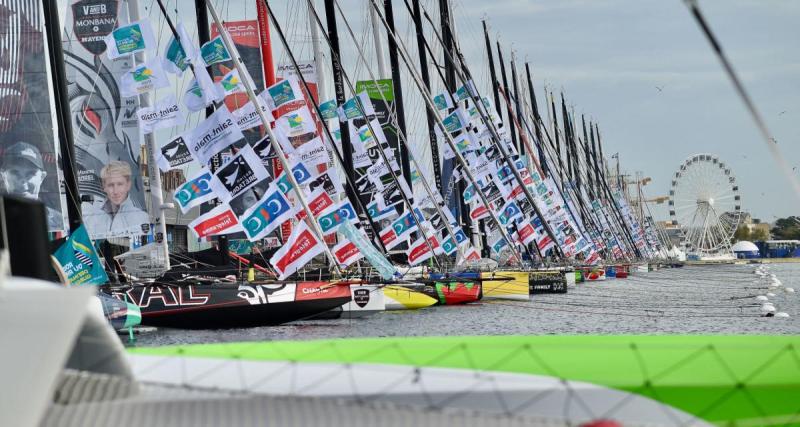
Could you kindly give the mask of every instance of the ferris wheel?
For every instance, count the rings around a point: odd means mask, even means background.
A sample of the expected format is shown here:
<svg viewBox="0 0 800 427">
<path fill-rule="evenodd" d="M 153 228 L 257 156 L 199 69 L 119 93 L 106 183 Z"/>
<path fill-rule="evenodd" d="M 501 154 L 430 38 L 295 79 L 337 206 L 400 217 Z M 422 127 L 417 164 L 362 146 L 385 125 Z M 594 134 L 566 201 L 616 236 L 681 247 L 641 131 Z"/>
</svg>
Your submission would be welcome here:
<svg viewBox="0 0 800 427">
<path fill-rule="evenodd" d="M 712 256 L 731 252 L 731 239 L 740 221 L 741 215 L 741 206 L 738 186 L 731 170 L 715 156 L 710 154 L 697 154 L 686 159 L 675 174 L 671 184 L 669 207 L 672 224 L 680 226 L 681 234 L 681 245 L 686 252 L 702 256 Z"/>
</svg>

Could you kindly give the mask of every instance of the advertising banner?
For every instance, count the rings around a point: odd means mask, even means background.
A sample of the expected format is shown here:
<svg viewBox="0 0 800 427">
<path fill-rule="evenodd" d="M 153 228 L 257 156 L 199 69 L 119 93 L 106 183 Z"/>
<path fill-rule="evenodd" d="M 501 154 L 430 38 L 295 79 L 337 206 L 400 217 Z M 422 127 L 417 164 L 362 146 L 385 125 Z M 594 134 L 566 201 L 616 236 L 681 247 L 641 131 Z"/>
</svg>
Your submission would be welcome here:
<svg viewBox="0 0 800 427">
<path fill-rule="evenodd" d="M 0 192 L 41 201 L 45 206 L 49 231 L 56 231 L 65 229 L 65 199 L 60 192 L 58 162 L 58 146 L 53 89 L 46 48 L 42 3 L 38 0 L 2 2 L 0 17 L 2 36 L 0 40 L 0 112 Z"/>
</svg>

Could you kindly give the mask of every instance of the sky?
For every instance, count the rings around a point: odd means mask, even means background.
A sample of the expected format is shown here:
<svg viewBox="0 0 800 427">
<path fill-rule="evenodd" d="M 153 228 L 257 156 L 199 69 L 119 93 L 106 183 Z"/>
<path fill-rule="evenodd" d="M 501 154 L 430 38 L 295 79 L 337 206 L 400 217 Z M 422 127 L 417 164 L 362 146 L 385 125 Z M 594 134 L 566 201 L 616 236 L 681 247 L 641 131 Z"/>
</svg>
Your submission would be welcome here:
<svg viewBox="0 0 800 427">
<path fill-rule="evenodd" d="M 529 59 L 537 81 L 563 91 L 578 112 L 590 116 L 600 124 L 606 156 L 619 151 L 623 170 L 630 172 L 640 171 L 654 180 L 645 188 L 648 198 L 668 194 L 674 172 L 689 155 L 712 152 L 730 166 L 739 184 L 743 210 L 765 221 L 798 213 L 799 202 L 786 177 L 780 173 L 756 127 L 682 0 L 576 0 L 542 1 L 503 0 L 491 2 L 466 0 L 456 1 L 462 44 L 477 64 L 486 54 L 482 43 L 471 42 L 469 26 L 479 27 L 481 18 L 488 17 L 492 39 L 499 37 L 505 48 L 517 50 L 517 57 Z M 722 0 L 700 0 L 699 6 L 772 132 L 789 167 L 800 166 L 800 53 L 800 1 Z M 665 208 L 655 210 L 657 216 L 667 215 Z"/>
<path fill-rule="evenodd" d="M 483 95 L 489 95 L 488 69 L 481 20 L 487 18 L 493 43 L 499 39 L 508 60 L 513 49 L 519 65 L 530 62 L 541 103 L 543 86 L 564 94 L 575 111 L 599 123 L 606 157 L 618 152 L 623 172 L 653 178 L 645 190 L 647 198 L 668 195 L 673 175 L 686 158 L 699 153 L 712 153 L 731 168 L 739 187 L 742 209 L 765 221 L 800 213 L 800 195 L 794 194 L 786 177 L 782 175 L 731 83 L 682 0 L 452 0 L 457 37 Z M 800 2 L 792 0 L 700 0 L 698 4 L 768 125 L 786 162 L 800 173 L 800 55 Z M 344 66 L 353 80 L 368 79 L 377 68 L 377 58 L 367 13 L 369 0 L 339 0 L 357 41 L 353 43 L 340 16 L 339 31 Z M 270 1 L 298 59 L 312 59 L 306 0 L 289 0 L 281 2 Z M 430 149 L 424 123 L 424 105 L 408 71 L 402 71 L 409 136 L 426 174 L 430 169 Z M 211 0 L 226 20 L 255 19 L 255 0 Z M 412 58 L 417 56 L 412 26 L 402 0 L 393 1 L 396 27 Z M 175 20 L 184 22 L 194 35 L 194 1 L 164 0 Z M 288 61 L 274 27 L 271 31 L 276 64 Z M 330 57 L 326 53 L 319 66 L 323 79 L 330 81 Z M 437 0 L 421 0 L 422 5 L 437 19 Z M 656 219 L 667 219 L 666 205 L 652 205 Z M 314 0 L 322 22 L 325 18 L 322 0 Z M 440 52 L 430 28 L 425 31 L 435 51 Z M 138 0 L 142 8 L 153 9 L 154 0 Z M 162 21 L 157 28 L 163 39 L 169 35 Z M 434 74 L 433 93 L 444 87 Z M 359 51 L 366 57 L 367 65 L 359 61 Z M 325 98 L 334 96 L 330 83 Z M 158 12 L 143 14 L 158 20 Z M 200 119 L 192 117 L 188 126 Z"/>
</svg>

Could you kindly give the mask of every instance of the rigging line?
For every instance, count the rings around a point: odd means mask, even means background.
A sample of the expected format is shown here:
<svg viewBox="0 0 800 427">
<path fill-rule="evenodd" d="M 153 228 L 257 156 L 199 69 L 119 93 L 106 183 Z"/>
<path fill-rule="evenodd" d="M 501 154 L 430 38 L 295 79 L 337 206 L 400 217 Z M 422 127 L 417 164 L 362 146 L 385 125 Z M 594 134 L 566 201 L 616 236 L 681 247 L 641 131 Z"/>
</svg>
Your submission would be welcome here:
<svg viewBox="0 0 800 427">
<path fill-rule="evenodd" d="M 698 25 L 706 37 L 716 55 L 734 86 L 736 91 L 747 108 L 752 118 L 757 126 L 768 149 L 774 160 L 791 184 L 794 190 L 794 195 L 800 200 L 800 183 L 790 169 L 779 149 L 777 143 L 762 117 L 722 49 L 722 47 L 710 28 L 698 6 L 697 0 L 683 0 L 690 10 Z"/>
</svg>

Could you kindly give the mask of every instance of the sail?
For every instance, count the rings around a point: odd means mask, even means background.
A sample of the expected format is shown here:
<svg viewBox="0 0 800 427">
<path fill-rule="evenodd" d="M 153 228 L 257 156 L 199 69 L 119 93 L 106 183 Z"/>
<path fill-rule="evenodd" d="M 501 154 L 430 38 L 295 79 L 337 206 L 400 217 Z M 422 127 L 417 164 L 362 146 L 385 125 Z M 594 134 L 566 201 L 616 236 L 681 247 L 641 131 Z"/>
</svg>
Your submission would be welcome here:
<svg viewBox="0 0 800 427">
<path fill-rule="evenodd" d="M 60 193 L 58 158 L 59 146 L 55 116 L 54 95 L 47 51 L 43 12 L 40 0 L 21 0 L 4 3 L 0 8 L 0 17 L 5 33 L 0 41 L 0 95 L 0 192 L 42 201 L 45 206 L 49 231 L 65 230 L 66 198 Z"/>
</svg>

